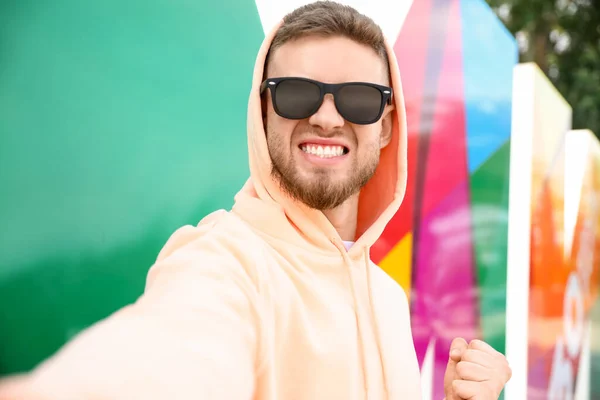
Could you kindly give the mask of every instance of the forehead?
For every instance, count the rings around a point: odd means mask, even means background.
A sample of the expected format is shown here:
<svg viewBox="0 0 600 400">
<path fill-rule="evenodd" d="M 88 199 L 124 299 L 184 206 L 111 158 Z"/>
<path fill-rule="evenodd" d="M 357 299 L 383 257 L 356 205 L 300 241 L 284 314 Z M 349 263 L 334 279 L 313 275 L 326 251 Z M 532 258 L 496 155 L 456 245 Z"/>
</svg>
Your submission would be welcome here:
<svg viewBox="0 0 600 400">
<path fill-rule="evenodd" d="M 362 81 L 376 83 L 384 85 L 388 84 L 386 65 L 379 55 L 370 47 L 344 37 L 306 37 L 290 41 L 281 46 L 273 53 L 268 72 L 269 77 L 281 77 L 290 76 L 303 77 L 317 80 L 327 83 L 338 83 L 352 81 Z"/>
</svg>

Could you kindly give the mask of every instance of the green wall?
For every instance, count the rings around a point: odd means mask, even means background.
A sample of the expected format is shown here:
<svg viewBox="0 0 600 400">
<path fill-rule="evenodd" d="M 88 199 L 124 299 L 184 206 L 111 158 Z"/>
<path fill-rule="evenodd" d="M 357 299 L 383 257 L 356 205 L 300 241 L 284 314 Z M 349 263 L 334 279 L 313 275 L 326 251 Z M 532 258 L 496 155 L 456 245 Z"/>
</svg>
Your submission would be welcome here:
<svg viewBox="0 0 600 400">
<path fill-rule="evenodd" d="M 241 0 L 203 1 L 163 0 L 61 0 L 49 1 L 9 0 L 0 4 L 0 374 L 27 370 L 49 355 L 80 330 L 134 299 L 142 293 L 146 272 L 170 234 L 182 224 L 195 224 L 213 209 L 230 207 L 233 196 L 248 176 L 245 119 L 254 58 L 264 36 L 254 2 Z"/>
<path fill-rule="evenodd" d="M 597 298 L 594 306 L 591 312 L 592 327 L 591 336 L 591 360 L 590 385 L 591 395 L 590 399 L 595 400 L 600 398 L 600 324 L 600 298 Z M 596 283 L 600 284 L 600 282 Z"/>
</svg>

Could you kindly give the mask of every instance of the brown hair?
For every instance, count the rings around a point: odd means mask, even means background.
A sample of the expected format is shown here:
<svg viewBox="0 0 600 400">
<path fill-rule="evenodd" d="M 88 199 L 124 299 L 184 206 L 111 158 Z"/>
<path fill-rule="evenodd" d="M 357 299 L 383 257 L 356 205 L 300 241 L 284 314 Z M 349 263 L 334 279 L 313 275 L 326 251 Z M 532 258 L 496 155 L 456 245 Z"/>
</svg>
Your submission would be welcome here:
<svg viewBox="0 0 600 400">
<path fill-rule="evenodd" d="M 342 36 L 370 47 L 383 59 L 387 70 L 389 71 L 389 61 L 384 36 L 380 27 L 370 18 L 360 13 L 355 8 L 332 1 L 317 1 L 298 8 L 285 16 L 282 24 L 276 33 L 270 47 L 265 68 L 265 72 L 273 52 L 287 42 L 299 38 L 313 35 L 322 37 L 337 36 Z"/>
</svg>

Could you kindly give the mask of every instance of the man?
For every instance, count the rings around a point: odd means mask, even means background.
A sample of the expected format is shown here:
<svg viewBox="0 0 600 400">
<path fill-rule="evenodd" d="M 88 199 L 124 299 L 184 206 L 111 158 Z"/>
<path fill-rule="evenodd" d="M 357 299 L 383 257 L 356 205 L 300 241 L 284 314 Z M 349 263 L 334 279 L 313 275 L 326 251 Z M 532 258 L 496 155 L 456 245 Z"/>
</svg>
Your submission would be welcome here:
<svg viewBox="0 0 600 400">
<path fill-rule="evenodd" d="M 0 388 L 0 397 L 26 399 L 261 399 L 420 399 L 420 376 L 411 333 L 407 299 L 402 288 L 369 260 L 369 249 L 399 207 L 404 194 L 406 179 L 406 122 L 401 82 L 393 52 L 376 24 L 353 9 L 331 2 L 317 2 L 293 11 L 266 38 L 258 54 L 248 109 L 248 138 L 251 178 L 237 195 L 232 211 L 218 211 L 204 218 L 197 227 L 183 227 L 170 238 L 149 273 L 145 292 L 138 301 L 88 329 L 29 375 L 6 382 Z M 483 342 L 456 339 L 446 373 L 446 399 L 496 399 L 511 374 L 505 358 Z"/>
</svg>

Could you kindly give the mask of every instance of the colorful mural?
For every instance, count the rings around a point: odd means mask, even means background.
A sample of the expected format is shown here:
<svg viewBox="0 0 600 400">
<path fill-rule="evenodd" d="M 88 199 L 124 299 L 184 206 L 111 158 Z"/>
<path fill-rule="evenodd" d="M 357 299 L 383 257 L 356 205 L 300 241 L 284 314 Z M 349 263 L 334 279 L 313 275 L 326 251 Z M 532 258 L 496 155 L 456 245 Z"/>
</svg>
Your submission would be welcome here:
<svg viewBox="0 0 600 400">
<path fill-rule="evenodd" d="M 582 349 L 588 328 L 590 308 L 597 290 L 594 254 L 598 239 L 595 232 L 600 221 L 596 211 L 597 139 L 571 131 L 571 108 L 535 64 L 523 64 L 515 68 L 512 163 L 511 186 L 510 219 L 508 267 L 507 354 L 511 362 L 515 379 L 507 389 L 507 398 L 548 399 L 573 398 L 579 386 L 589 386 L 581 378 Z"/>
<path fill-rule="evenodd" d="M 403 205 L 371 252 L 373 259 L 408 291 L 411 304 L 415 345 L 423 370 L 424 387 L 432 385 L 425 397 L 443 398 L 443 376 L 447 362 L 450 343 L 454 337 L 482 338 L 504 352 L 504 326 L 506 295 L 506 257 L 512 87 L 512 71 L 517 62 L 517 45 L 484 2 L 420 0 L 413 3 L 394 47 L 402 74 L 407 105 L 409 134 L 409 185 Z"/>
<path fill-rule="evenodd" d="M 598 398 L 591 394 L 593 377 L 597 377 L 591 370 L 592 362 L 597 363 L 600 353 L 593 342 L 592 329 L 594 323 L 593 310 L 600 288 L 600 213 L 598 209 L 600 205 L 600 143 L 591 131 L 578 130 L 567 133 L 565 144 L 565 209 L 564 220 L 565 225 L 564 248 L 565 259 L 570 271 L 568 281 L 563 300 L 563 329 L 556 339 L 551 381 L 554 385 L 548 390 L 560 393 L 562 388 L 568 390 L 571 384 L 575 399 L 584 398 Z"/>
<path fill-rule="evenodd" d="M 532 155 L 531 210 L 532 219 L 531 226 L 530 292 L 529 299 L 528 394 L 530 398 L 546 398 L 556 381 L 552 382 L 551 376 L 565 376 L 560 372 L 548 373 L 556 363 L 552 362 L 557 338 L 562 331 L 563 325 L 563 301 L 571 270 L 564 257 L 564 235 L 565 157 L 565 136 L 571 126 L 571 108 L 540 71 L 536 70 L 533 81 L 528 82 L 528 88 L 533 91 L 534 104 L 530 110 L 533 121 L 532 139 L 535 144 Z M 561 352 L 562 345 L 558 342 L 557 353 Z"/>
</svg>

